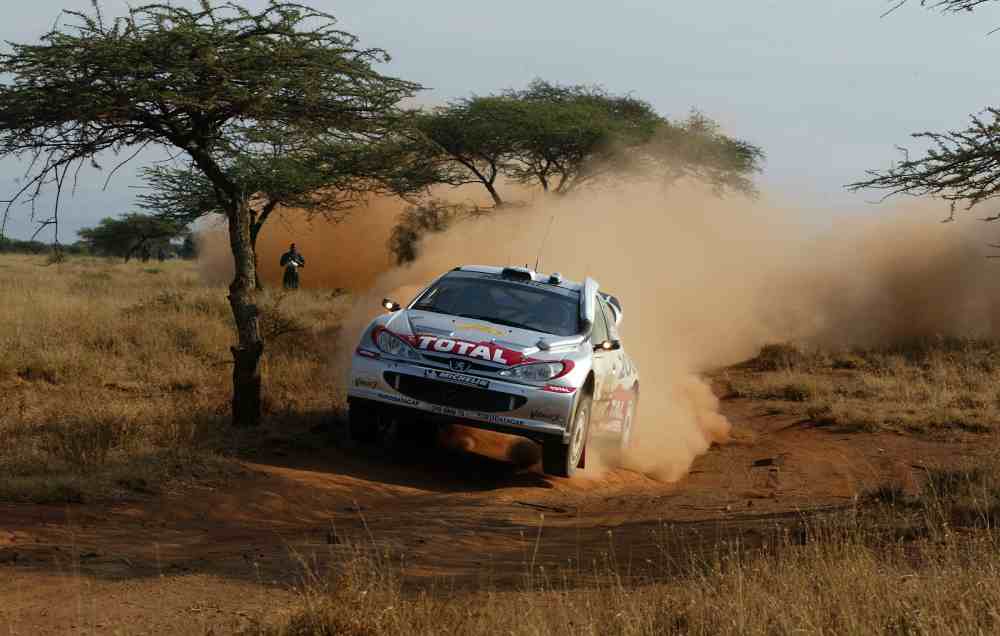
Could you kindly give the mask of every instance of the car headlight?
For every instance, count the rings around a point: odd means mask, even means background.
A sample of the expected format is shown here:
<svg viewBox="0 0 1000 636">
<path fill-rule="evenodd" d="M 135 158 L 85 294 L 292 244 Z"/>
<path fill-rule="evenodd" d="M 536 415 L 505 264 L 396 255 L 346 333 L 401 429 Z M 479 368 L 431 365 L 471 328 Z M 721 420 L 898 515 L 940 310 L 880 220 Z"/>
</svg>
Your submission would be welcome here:
<svg viewBox="0 0 1000 636">
<path fill-rule="evenodd" d="M 500 371 L 498 375 L 526 382 L 539 383 L 545 382 L 567 374 L 573 367 L 573 363 L 569 361 L 559 361 L 561 362 L 539 363 L 535 363 L 522 365 Z"/>
<path fill-rule="evenodd" d="M 383 328 L 376 331 L 373 335 L 373 339 L 376 346 L 380 351 L 387 355 L 415 360 L 422 359 L 418 352 L 400 337 Z"/>
</svg>

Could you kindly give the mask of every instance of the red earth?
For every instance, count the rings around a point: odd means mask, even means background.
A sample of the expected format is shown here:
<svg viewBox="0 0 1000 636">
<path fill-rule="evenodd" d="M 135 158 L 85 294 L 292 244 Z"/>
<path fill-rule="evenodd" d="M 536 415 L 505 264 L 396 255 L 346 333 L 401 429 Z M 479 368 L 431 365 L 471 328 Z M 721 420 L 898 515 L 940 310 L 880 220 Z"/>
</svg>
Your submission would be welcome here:
<svg viewBox="0 0 1000 636">
<path fill-rule="evenodd" d="M 686 479 L 670 485 L 624 469 L 564 481 L 473 453 L 433 450 L 400 462 L 372 450 L 330 446 L 309 451 L 278 450 L 244 463 L 242 473 L 221 487 L 189 487 L 146 500 L 119 503 L 54 506 L 0 503 L 0 634 L 112 633 L 187 634 L 229 631 L 289 604 L 306 566 L 316 569 L 350 551 L 378 549 L 400 565 L 406 586 L 446 585 L 450 590 L 517 584 L 529 563 L 585 568 L 611 553 L 632 575 L 663 570 L 664 545 L 693 550 L 737 535 L 744 540 L 808 514 L 852 505 L 858 492 L 887 482 L 912 487 L 924 467 L 949 463 L 974 450 L 974 441 L 934 441 L 890 434 L 836 433 L 744 400 L 723 400 L 723 413 L 734 423 L 734 439 L 697 459 Z M 501 455 L 509 439 L 477 434 L 478 451 Z"/>
</svg>

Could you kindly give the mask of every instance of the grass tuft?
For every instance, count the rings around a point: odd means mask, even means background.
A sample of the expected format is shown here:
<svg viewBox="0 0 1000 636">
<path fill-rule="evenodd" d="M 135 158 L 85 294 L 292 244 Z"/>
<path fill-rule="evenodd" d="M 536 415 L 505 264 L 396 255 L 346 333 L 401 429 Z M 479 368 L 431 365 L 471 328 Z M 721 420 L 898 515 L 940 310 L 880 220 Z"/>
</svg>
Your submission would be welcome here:
<svg viewBox="0 0 1000 636">
<path fill-rule="evenodd" d="M 836 427 L 842 431 L 874 432 L 883 431 L 946 437 L 964 433 L 985 434 L 995 431 L 1000 420 L 1000 392 L 997 388 L 996 370 L 1000 368 L 1000 344 L 982 340 L 945 338 L 917 340 L 878 349 L 806 353 L 792 345 L 768 345 L 751 363 L 727 370 L 726 377 L 733 397 L 784 403 L 782 412 L 796 412 L 820 425 Z"/>
<path fill-rule="evenodd" d="M 73 256 L 47 266 L 43 256 L 3 256 L 4 275 L 0 284 L 0 500 L 67 502 L 109 499 L 159 492 L 167 483 L 192 479 L 194 474 L 219 478 L 233 468 L 229 457 L 247 442 L 236 439 L 228 424 L 230 347 L 235 339 L 226 288 L 201 284 L 194 263 L 173 260 L 156 267 L 154 277 L 139 264 Z M 266 401 L 277 414 L 329 412 L 332 406 L 329 377 L 330 353 L 340 314 L 350 299 L 331 299 L 328 292 L 303 290 L 282 299 L 280 310 L 290 317 L 268 345 L 265 367 L 267 375 Z M 262 295 L 266 326 L 276 317 L 266 311 L 280 295 L 265 291 Z"/>
</svg>

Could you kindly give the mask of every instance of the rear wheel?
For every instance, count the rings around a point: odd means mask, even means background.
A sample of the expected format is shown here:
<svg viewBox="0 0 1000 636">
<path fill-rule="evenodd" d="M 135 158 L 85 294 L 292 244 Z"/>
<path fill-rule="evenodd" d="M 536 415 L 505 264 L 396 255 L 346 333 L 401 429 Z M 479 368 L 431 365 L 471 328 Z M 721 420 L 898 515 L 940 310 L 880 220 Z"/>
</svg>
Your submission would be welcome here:
<svg viewBox="0 0 1000 636">
<path fill-rule="evenodd" d="M 589 439 L 591 408 L 591 399 L 589 395 L 583 395 L 578 403 L 573 422 L 573 427 L 569 443 L 565 444 L 558 439 L 543 443 L 543 469 L 546 474 L 564 477 L 572 477 L 578 468 L 583 468 L 585 460 L 586 446 Z"/>
<path fill-rule="evenodd" d="M 635 426 L 638 402 L 638 394 L 634 392 L 632 398 L 626 405 L 621 427 L 620 448 L 623 451 L 629 450 L 635 446 L 636 439 L 635 432 Z"/>
</svg>

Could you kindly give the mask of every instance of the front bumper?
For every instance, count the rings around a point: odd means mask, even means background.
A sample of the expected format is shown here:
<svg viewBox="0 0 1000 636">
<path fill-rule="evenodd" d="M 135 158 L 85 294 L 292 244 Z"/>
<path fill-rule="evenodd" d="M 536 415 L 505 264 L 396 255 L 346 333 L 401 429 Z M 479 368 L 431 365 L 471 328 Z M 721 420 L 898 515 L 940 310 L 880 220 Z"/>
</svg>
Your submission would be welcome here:
<svg viewBox="0 0 1000 636">
<path fill-rule="evenodd" d="M 372 358 L 354 353 L 347 397 L 372 401 L 425 413 L 475 427 L 507 433 L 521 434 L 531 437 L 559 437 L 564 443 L 569 441 L 568 429 L 577 392 L 557 393 L 536 387 L 485 377 L 454 373 L 445 369 L 380 357 Z M 476 380 L 475 386 L 469 384 L 470 377 Z M 474 399 L 481 394 L 482 400 Z"/>
</svg>

